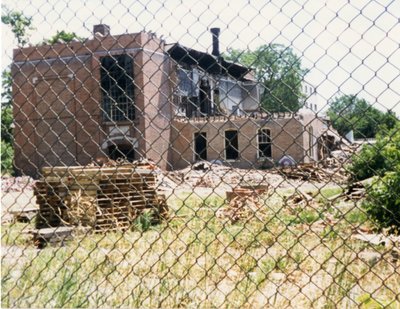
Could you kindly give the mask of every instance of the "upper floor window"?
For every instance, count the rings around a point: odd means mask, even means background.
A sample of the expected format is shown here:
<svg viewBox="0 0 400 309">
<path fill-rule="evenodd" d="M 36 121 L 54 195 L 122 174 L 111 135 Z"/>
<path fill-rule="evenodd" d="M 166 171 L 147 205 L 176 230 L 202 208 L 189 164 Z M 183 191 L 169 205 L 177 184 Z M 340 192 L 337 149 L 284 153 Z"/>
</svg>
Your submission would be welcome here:
<svg viewBox="0 0 400 309">
<path fill-rule="evenodd" d="M 258 157 L 261 158 L 271 158 L 272 156 L 272 150 L 271 133 L 269 129 L 260 129 L 258 132 Z"/>
<path fill-rule="evenodd" d="M 128 55 L 116 55 L 114 56 L 109 56 L 101 58 L 101 79 L 102 99 L 102 103 L 104 119 L 110 121 L 114 121 L 133 120 L 135 116 L 134 99 L 133 61 L 132 57 Z"/>
</svg>

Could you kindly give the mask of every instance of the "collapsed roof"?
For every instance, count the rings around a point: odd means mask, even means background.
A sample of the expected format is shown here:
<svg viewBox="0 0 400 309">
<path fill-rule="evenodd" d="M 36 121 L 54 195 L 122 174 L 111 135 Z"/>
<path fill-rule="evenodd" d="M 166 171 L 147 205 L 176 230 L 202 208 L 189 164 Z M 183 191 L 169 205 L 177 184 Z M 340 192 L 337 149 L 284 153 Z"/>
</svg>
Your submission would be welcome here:
<svg viewBox="0 0 400 309">
<path fill-rule="evenodd" d="M 253 70 L 241 65 L 225 61 L 222 56 L 215 56 L 189 48 L 183 46 L 178 43 L 171 45 L 173 46 L 166 51 L 176 62 L 180 63 L 184 63 L 191 66 L 193 65 L 198 66 L 205 71 L 211 74 L 217 74 L 226 75 L 238 80 L 248 80 L 250 76 L 246 76 Z"/>
</svg>

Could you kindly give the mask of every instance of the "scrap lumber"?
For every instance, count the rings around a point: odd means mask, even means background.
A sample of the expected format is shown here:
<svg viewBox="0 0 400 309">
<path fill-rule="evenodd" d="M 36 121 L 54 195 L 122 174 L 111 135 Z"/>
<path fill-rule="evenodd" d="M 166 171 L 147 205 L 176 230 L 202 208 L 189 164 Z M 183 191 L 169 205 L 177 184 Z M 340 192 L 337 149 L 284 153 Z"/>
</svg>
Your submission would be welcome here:
<svg viewBox="0 0 400 309">
<path fill-rule="evenodd" d="M 306 163 L 304 164 L 300 164 L 296 166 L 284 167 L 281 168 L 277 171 L 284 176 L 289 179 L 293 179 L 306 181 L 323 182 L 342 182 L 346 178 L 345 174 L 345 170 L 341 168 L 328 169 L 323 167 L 322 165 L 318 165 L 313 163 Z"/>
<path fill-rule="evenodd" d="M 363 199 L 366 195 L 366 190 L 365 186 L 363 182 L 357 182 L 350 184 L 344 194 L 345 194 L 345 199 L 348 200 L 359 200 Z"/>
<path fill-rule="evenodd" d="M 39 208 L 39 212 L 36 223 L 36 229 L 76 226 L 89 227 L 96 232 L 102 232 L 118 230 L 127 230 L 138 215 L 147 209 L 151 209 L 162 218 L 168 217 L 168 208 L 165 201 L 165 197 L 159 196 L 156 190 L 156 176 L 153 166 L 140 163 L 124 163 L 119 165 L 87 166 L 63 167 L 45 167 L 42 172 L 44 177 L 36 183 L 34 190 Z"/>
<path fill-rule="evenodd" d="M 216 216 L 221 219 L 226 219 L 233 223 L 238 221 L 245 220 L 258 215 L 263 205 L 259 197 L 259 196 L 267 191 L 268 187 L 266 186 L 239 186 L 230 191 L 226 192 L 227 200 L 228 204 L 217 211 Z"/>
<path fill-rule="evenodd" d="M 302 207 L 311 206 L 315 202 L 311 192 L 309 193 L 298 191 L 287 197 L 283 199 L 286 206 L 287 205 L 295 207 Z"/>
</svg>

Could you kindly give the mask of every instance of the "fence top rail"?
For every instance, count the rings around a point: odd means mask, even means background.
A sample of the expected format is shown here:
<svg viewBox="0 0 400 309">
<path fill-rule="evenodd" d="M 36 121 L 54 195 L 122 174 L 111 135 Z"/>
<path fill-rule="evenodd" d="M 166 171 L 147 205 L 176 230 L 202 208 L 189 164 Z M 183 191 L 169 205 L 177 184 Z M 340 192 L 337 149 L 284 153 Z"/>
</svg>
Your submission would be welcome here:
<svg viewBox="0 0 400 309">
<path fill-rule="evenodd" d="M 181 122 L 210 122 L 208 121 L 217 122 L 221 122 L 231 120 L 255 119 L 292 119 L 290 118 L 299 119 L 300 115 L 297 113 L 284 112 L 280 113 L 262 113 L 256 112 L 258 113 L 253 113 L 245 115 L 222 115 L 202 116 L 190 117 L 179 115 L 174 117 L 174 120 Z"/>
</svg>

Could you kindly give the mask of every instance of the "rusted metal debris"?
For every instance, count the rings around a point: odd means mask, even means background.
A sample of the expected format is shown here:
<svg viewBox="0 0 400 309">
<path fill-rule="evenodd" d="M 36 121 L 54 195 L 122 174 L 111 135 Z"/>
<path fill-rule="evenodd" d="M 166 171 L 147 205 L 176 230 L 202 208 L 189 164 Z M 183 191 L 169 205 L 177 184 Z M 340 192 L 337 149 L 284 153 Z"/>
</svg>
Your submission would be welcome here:
<svg viewBox="0 0 400 309">
<path fill-rule="evenodd" d="M 345 192 L 344 192 L 346 200 L 359 200 L 363 199 L 366 195 L 366 190 L 365 186 L 363 182 L 357 182 L 355 183 L 349 184 Z"/>
</svg>

